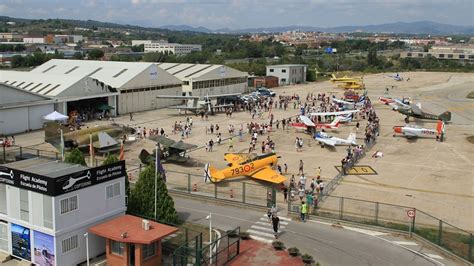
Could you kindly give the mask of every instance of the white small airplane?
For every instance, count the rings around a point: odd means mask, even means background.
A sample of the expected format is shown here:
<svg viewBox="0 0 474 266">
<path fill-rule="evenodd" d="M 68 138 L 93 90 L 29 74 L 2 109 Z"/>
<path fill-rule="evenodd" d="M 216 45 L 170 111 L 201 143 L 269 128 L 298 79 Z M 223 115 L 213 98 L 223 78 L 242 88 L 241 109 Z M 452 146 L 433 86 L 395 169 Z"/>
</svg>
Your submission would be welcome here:
<svg viewBox="0 0 474 266">
<path fill-rule="evenodd" d="M 231 93 L 229 94 L 212 95 L 200 96 L 190 96 L 168 95 L 159 95 L 155 98 L 161 99 L 165 99 L 184 100 L 186 103 L 183 105 L 174 105 L 167 107 L 170 109 L 188 110 L 195 113 L 198 113 L 202 111 L 207 112 L 212 112 L 213 109 L 218 108 L 233 107 L 233 104 L 218 104 L 218 98 L 223 98 L 227 97 L 238 96 L 242 93 Z"/>
<path fill-rule="evenodd" d="M 409 139 L 413 138 L 422 137 L 430 137 L 435 136 L 437 141 L 438 139 L 441 143 L 444 139 L 445 133 L 445 123 L 439 119 L 436 129 L 432 129 L 422 128 L 414 125 L 398 126 L 393 127 L 394 131 L 393 137 L 394 135 L 394 138 L 397 134 L 401 134 Z"/>
<path fill-rule="evenodd" d="M 360 112 L 360 110 L 358 109 L 354 110 L 339 111 L 333 112 L 319 112 L 309 113 L 310 118 L 311 117 L 318 116 L 337 116 L 351 114 L 358 112 Z"/>
<path fill-rule="evenodd" d="M 337 145 L 357 145 L 356 140 L 356 134 L 354 133 L 350 133 L 347 139 L 343 139 L 331 136 L 326 133 L 322 132 L 317 132 L 314 137 L 316 141 L 320 143 L 321 147 L 323 147 L 326 145 L 332 146 L 333 147 Z"/>
<path fill-rule="evenodd" d="M 403 81 L 403 77 L 398 73 L 391 75 L 387 75 L 392 78 L 396 81 Z"/>
<path fill-rule="evenodd" d="M 337 103 L 343 106 L 344 109 L 352 110 L 354 109 L 363 107 L 365 100 L 365 96 L 361 96 L 357 102 L 353 102 L 347 101 L 340 99 L 338 99 L 335 97 L 332 98 L 332 101 Z"/>
<path fill-rule="evenodd" d="M 345 115 L 337 116 L 341 118 L 340 119 L 339 122 L 342 123 L 349 123 L 351 122 L 353 118 L 353 114 L 349 114 Z"/>
</svg>

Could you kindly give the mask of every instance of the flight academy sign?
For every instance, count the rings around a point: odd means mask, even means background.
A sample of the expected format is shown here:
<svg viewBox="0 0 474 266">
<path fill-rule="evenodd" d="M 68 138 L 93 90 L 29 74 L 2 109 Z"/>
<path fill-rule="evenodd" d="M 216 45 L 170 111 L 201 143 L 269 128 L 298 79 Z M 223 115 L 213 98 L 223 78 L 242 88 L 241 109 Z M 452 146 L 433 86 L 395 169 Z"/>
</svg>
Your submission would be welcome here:
<svg viewBox="0 0 474 266">
<path fill-rule="evenodd" d="M 5 184 L 51 196 L 57 196 L 101 183 L 120 178 L 126 178 L 125 165 L 125 161 L 119 161 L 108 165 L 92 168 L 63 176 L 53 178 L 29 172 L 22 171 L 17 169 L 10 168 L 6 166 L 0 166 L 0 182 Z"/>
</svg>

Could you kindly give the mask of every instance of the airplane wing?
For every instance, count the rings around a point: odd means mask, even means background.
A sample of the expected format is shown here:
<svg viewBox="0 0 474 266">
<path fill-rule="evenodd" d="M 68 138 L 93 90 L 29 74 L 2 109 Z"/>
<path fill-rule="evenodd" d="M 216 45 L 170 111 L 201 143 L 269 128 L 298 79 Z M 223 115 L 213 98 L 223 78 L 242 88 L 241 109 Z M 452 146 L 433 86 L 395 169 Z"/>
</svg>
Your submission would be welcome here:
<svg viewBox="0 0 474 266">
<path fill-rule="evenodd" d="M 157 95 L 156 98 L 171 99 L 179 99 L 183 100 L 190 99 L 198 99 L 201 97 L 197 96 L 187 96 L 171 95 Z"/>
<path fill-rule="evenodd" d="M 99 132 L 98 135 L 98 144 L 97 146 L 93 144 L 96 148 L 100 148 L 101 149 L 109 147 L 116 145 L 118 145 L 118 142 L 105 132 Z"/>
<path fill-rule="evenodd" d="M 228 162 L 233 164 L 237 164 L 247 159 L 245 158 L 247 157 L 238 154 L 228 153 L 224 155 L 224 159 Z"/>
<path fill-rule="evenodd" d="M 273 170 L 268 166 L 267 166 L 258 170 L 250 175 L 251 177 L 264 181 L 271 182 L 277 184 L 279 184 L 286 181 L 288 179 L 287 178 L 279 174 Z"/>
<path fill-rule="evenodd" d="M 412 105 L 410 106 L 414 114 L 419 115 L 423 114 L 422 113 L 421 108 L 420 110 L 419 106 L 415 105 Z"/>
<path fill-rule="evenodd" d="M 336 143 L 336 141 L 330 138 L 322 138 L 316 137 L 315 139 L 318 141 L 330 146 L 334 147 Z"/>
<path fill-rule="evenodd" d="M 231 94 L 226 94 L 210 95 L 202 96 L 204 99 L 204 97 L 211 98 L 228 97 L 231 96 L 238 96 L 243 94 L 241 93 L 229 93 Z"/>
<path fill-rule="evenodd" d="M 361 111 L 357 109 L 355 110 L 340 111 L 336 112 L 320 112 L 310 113 L 310 116 L 321 116 L 334 115 L 338 116 L 339 115 L 350 114 L 355 113 Z"/>
<path fill-rule="evenodd" d="M 315 127 L 316 126 L 313 122 L 312 120 L 307 117 L 302 115 L 300 115 L 299 118 L 301 122 L 307 126 L 311 127 Z"/>
<path fill-rule="evenodd" d="M 408 137 L 417 137 L 417 134 L 410 130 L 406 130 L 406 128 L 403 132 L 403 136 L 404 135 Z"/>
<path fill-rule="evenodd" d="M 337 103 L 346 104 L 352 104 L 354 103 L 342 100 L 336 98 L 332 98 L 332 102 L 333 101 Z"/>
<path fill-rule="evenodd" d="M 185 151 L 197 148 L 199 146 L 192 144 L 185 143 L 182 141 L 178 141 L 168 147 L 172 148 Z"/>
<path fill-rule="evenodd" d="M 171 139 L 164 137 L 165 136 L 153 135 L 155 136 L 150 136 L 149 139 L 167 147 L 171 146 L 171 145 L 175 144 L 175 141 Z"/>
</svg>

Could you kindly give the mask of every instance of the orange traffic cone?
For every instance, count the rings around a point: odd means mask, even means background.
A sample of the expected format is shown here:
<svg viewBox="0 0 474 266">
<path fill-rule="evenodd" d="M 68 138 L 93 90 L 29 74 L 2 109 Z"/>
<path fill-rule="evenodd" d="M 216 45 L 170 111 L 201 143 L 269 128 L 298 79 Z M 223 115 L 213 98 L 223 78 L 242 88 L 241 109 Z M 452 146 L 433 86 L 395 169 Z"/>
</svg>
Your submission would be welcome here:
<svg viewBox="0 0 474 266">
<path fill-rule="evenodd" d="M 233 189 L 230 189 L 230 198 L 233 198 L 234 196 L 234 194 Z"/>
<path fill-rule="evenodd" d="M 195 193 L 197 190 L 197 185 L 195 184 L 194 183 L 192 191 L 193 190 Z"/>
</svg>

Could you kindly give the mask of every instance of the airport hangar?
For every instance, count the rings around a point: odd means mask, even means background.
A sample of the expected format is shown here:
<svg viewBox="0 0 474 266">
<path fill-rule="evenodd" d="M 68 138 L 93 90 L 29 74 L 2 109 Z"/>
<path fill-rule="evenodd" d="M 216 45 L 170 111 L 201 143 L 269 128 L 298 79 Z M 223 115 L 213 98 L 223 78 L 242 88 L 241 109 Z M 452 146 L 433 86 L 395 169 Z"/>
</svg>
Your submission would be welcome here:
<svg viewBox="0 0 474 266">
<path fill-rule="evenodd" d="M 157 99 L 156 95 L 207 95 L 233 93 L 237 92 L 242 93 L 247 90 L 247 74 L 221 65 L 158 63 L 124 62 L 53 59 L 28 72 L 22 71 L 0 71 L 0 134 L 9 135 L 42 128 L 42 117 L 54 110 L 66 114 L 80 106 L 89 106 L 103 104 L 111 106 L 110 115 L 115 115 L 156 109 L 179 103 L 179 100 Z"/>
</svg>

